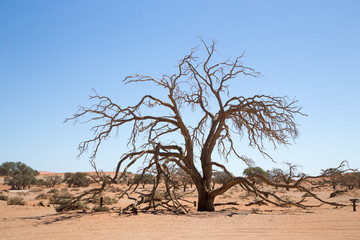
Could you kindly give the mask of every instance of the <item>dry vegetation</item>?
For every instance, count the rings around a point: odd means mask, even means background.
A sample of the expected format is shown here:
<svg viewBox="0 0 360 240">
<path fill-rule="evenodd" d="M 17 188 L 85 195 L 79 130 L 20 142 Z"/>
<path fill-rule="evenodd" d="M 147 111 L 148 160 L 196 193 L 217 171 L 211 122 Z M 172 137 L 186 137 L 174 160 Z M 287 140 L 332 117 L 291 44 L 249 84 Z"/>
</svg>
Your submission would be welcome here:
<svg viewBox="0 0 360 240">
<path fill-rule="evenodd" d="M 118 199 L 128 186 L 124 183 L 114 185 L 103 192 L 103 206 L 100 206 L 100 197 L 78 203 L 77 207 L 65 212 L 59 211 L 59 207 L 67 206 L 61 202 L 100 186 L 94 183 L 87 187 L 68 188 L 66 184 L 62 183 L 52 188 L 32 186 L 29 190 L 9 190 L 9 186 L 1 185 L 1 192 L 0 209 L 1 219 L 0 226 L 2 239 L 48 239 L 52 237 L 56 239 L 67 239 L 71 238 L 84 239 L 121 239 L 126 238 L 163 239 L 177 239 L 194 237 L 199 238 L 221 239 L 226 238 L 237 239 L 241 236 L 246 237 L 257 237 L 263 239 L 288 239 L 290 235 L 295 239 L 302 237 L 310 239 L 357 239 L 360 233 L 360 205 L 357 212 L 353 212 L 349 199 L 354 198 L 360 198 L 360 190 L 356 187 L 350 190 L 345 186 L 340 186 L 334 191 L 331 185 L 324 181 L 325 185 L 312 189 L 315 194 L 325 200 L 343 204 L 346 207 L 337 207 L 325 204 L 313 209 L 302 209 L 290 204 L 276 207 L 263 201 L 254 201 L 255 194 L 244 191 L 240 186 L 236 186 L 217 198 L 215 204 L 216 212 L 209 212 L 199 213 L 194 205 L 197 200 L 197 194 L 194 187 L 188 186 L 185 193 L 182 188 L 177 189 L 176 194 L 183 195 L 181 203 L 188 210 L 188 214 L 175 214 L 160 205 L 155 211 L 147 212 L 126 212 L 129 214 L 120 214 L 122 210 L 133 203 L 132 199 L 150 193 L 153 185 L 148 184 L 129 194 L 129 198 Z M 309 205 L 318 205 L 316 200 L 307 194 L 296 189 L 278 189 L 264 184 L 263 188 L 270 192 L 276 192 L 281 199 L 290 202 L 296 202 L 305 199 Z M 163 182 L 157 192 L 155 202 L 166 201 L 166 192 Z M 11 199 L 17 199 L 20 205 L 11 205 L 7 202 Z M 330 197 L 335 191 L 339 193 Z M 143 204 L 147 204 L 146 198 Z M 142 224 L 139 232 L 139 224 Z"/>
</svg>

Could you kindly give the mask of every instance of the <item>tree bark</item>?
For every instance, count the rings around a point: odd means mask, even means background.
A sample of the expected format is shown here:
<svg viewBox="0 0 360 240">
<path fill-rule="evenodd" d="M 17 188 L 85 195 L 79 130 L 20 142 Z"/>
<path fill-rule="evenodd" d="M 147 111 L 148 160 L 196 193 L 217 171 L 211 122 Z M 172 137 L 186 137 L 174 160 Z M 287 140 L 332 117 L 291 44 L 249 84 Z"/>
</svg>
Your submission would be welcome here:
<svg viewBox="0 0 360 240">
<path fill-rule="evenodd" d="M 196 188 L 197 186 L 198 196 L 198 206 L 197 211 L 208 211 L 210 212 L 215 211 L 214 204 L 214 198 L 210 193 L 210 188 L 207 188 L 205 183 L 203 180 L 199 182 L 195 182 Z"/>
<path fill-rule="evenodd" d="M 210 194 L 204 191 L 199 191 L 198 189 L 198 207 L 197 211 L 207 211 L 211 212 L 215 211 L 214 204 L 214 198 L 210 197 Z"/>
</svg>

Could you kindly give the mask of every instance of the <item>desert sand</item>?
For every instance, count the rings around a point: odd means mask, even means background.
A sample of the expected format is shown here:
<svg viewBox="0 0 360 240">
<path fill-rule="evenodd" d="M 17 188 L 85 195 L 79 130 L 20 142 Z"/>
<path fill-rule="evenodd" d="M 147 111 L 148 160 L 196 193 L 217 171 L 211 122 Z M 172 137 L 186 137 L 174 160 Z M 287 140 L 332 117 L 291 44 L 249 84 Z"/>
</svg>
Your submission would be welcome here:
<svg viewBox="0 0 360 240">
<path fill-rule="evenodd" d="M 43 188 L 36 191 L 10 191 L 5 194 L 12 196 L 22 195 L 28 203 L 24 206 L 7 205 L 6 201 L 0 201 L 0 239 L 6 240 L 15 239 L 115 239 L 360 239 L 360 205 L 355 213 L 351 206 L 336 208 L 332 206 L 325 205 L 316 208 L 302 209 L 294 207 L 281 208 L 273 206 L 245 206 L 245 204 L 251 202 L 252 196 L 246 197 L 245 193 L 237 189 L 231 189 L 227 194 L 216 199 L 216 203 L 234 201 L 240 204 L 235 206 L 222 206 L 216 207 L 217 212 L 196 212 L 196 209 L 188 204 L 190 208 L 189 214 L 178 214 L 161 212 L 151 213 L 140 213 L 136 215 L 120 215 L 115 212 L 108 212 L 76 211 L 61 213 L 57 213 L 52 205 L 36 206 L 40 200 L 33 200 L 41 192 L 45 193 L 51 189 Z M 336 197 L 330 199 L 331 187 L 317 190 L 316 194 L 328 200 L 349 204 L 349 198 L 359 197 L 359 190 L 353 190 Z M 288 191 L 283 194 L 297 199 L 302 193 L 294 191 Z M 129 200 L 125 199 L 110 207 L 114 209 L 129 204 Z M 189 201 L 196 200 L 196 195 L 189 195 Z M 1 189 L 6 189 L 6 185 L 1 185 Z M 313 201 L 309 199 L 309 204 Z"/>
</svg>

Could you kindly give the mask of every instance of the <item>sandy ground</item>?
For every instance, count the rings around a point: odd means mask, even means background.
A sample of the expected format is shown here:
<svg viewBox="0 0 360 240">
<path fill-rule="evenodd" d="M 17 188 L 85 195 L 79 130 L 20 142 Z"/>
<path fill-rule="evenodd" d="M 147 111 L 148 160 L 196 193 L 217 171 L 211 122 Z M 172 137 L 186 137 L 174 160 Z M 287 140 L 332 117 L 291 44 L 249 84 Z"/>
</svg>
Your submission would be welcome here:
<svg viewBox="0 0 360 240">
<path fill-rule="evenodd" d="M 220 197 L 217 202 L 237 201 L 240 205 L 233 207 L 217 207 L 217 212 L 211 213 L 197 213 L 193 207 L 188 215 L 182 215 L 159 213 L 141 213 L 137 215 L 119 215 L 115 212 L 109 213 L 96 213 L 76 211 L 69 213 L 57 213 L 52 206 L 48 207 L 33 206 L 39 201 L 34 199 L 40 192 L 30 192 L 23 197 L 29 202 L 24 206 L 7 205 L 5 201 L 0 201 L 0 239 L 101 239 L 360 239 L 360 205 L 357 212 L 353 212 L 352 207 L 335 208 L 331 206 L 325 206 L 306 210 L 295 208 L 281 208 L 270 206 L 252 206 L 246 207 L 245 203 L 249 202 L 249 198 L 240 198 L 241 194 L 233 190 L 228 196 Z M 349 205 L 349 198 L 358 197 L 359 189 L 332 199 Z M 326 189 L 316 193 L 320 196 L 327 198 L 332 189 Z M 295 198 L 302 193 L 296 192 L 286 192 L 285 194 Z M 15 196 L 24 193 L 8 192 L 8 196 Z M 115 206 L 125 206 L 128 201 L 121 201 Z M 50 189 L 41 189 L 45 193 Z M 257 213 L 253 213 L 255 208 Z"/>
</svg>

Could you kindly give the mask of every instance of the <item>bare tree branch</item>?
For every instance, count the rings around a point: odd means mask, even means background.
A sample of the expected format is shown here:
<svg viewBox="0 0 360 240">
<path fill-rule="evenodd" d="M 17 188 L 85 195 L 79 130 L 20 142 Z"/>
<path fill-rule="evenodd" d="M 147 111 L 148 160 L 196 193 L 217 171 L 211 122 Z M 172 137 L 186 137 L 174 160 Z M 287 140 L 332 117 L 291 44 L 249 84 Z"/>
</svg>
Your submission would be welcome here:
<svg viewBox="0 0 360 240">
<path fill-rule="evenodd" d="M 152 195 L 157 188 L 161 176 L 165 181 L 169 199 L 166 203 L 160 205 L 172 208 L 185 210 L 178 202 L 175 192 L 175 184 L 169 174 L 168 163 L 176 164 L 190 176 L 198 191 L 198 211 L 214 211 L 214 198 L 228 189 L 235 184 L 239 184 L 244 188 L 253 191 L 260 196 L 257 189 L 247 179 L 240 177 L 235 177 L 218 189 L 212 190 L 211 186 L 213 167 L 216 166 L 226 170 L 225 166 L 212 160 L 215 147 L 226 161 L 232 153 L 237 159 L 251 165 L 250 159 L 240 153 L 233 139 L 237 135 L 265 156 L 272 159 L 267 153 L 263 143 L 268 142 L 272 143 L 275 149 L 278 145 L 288 145 L 298 134 L 298 127 L 295 121 L 295 116 L 303 114 L 296 100 L 289 101 L 287 97 L 274 97 L 267 95 L 256 95 L 252 97 L 237 96 L 229 97 L 229 84 L 231 80 L 238 80 L 244 77 L 258 77 L 262 75 L 252 68 L 244 66 L 242 62 L 243 54 L 233 59 L 228 59 L 224 61 L 216 61 L 215 41 L 207 43 L 201 39 L 206 56 L 202 60 L 197 54 L 198 48 L 192 49 L 189 54 L 179 61 L 176 73 L 158 78 L 139 74 L 128 76 L 124 79 L 124 84 L 136 84 L 149 83 L 166 90 L 167 96 L 157 97 L 151 93 L 144 96 L 135 105 L 124 107 L 115 103 L 108 97 L 98 95 L 95 90 L 90 99 L 96 102 L 90 107 L 80 107 L 78 112 L 65 121 L 81 122 L 94 124 L 91 129 L 94 133 L 94 137 L 79 144 L 80 155 L 94 145 L 90 158 L 95 159 L 102 142 L 117 134 L 122 128 L 132 129 L 127 143 L 131 148 L 129 152 L 122 156 L 117 166 L 115 176 L 110 182 L 114 182 L 125 176 L 128 169 L 141 159 L 143 163 L 143 170 L 156 166 L 158 176 L 156 176 Z M 200 110 L 200 118 L 196 120 L 199 114 L 194 114 L 194 119 L 189 119 L 184 112 L 185 107 L 189 107 L 194 111 Z M 132 186 L 122 195 L 125 197 Z M 197 160 L 202 167 L 196 167 Z M 151 207 L 157 206 L 153 201 Z"/>
</svg>

